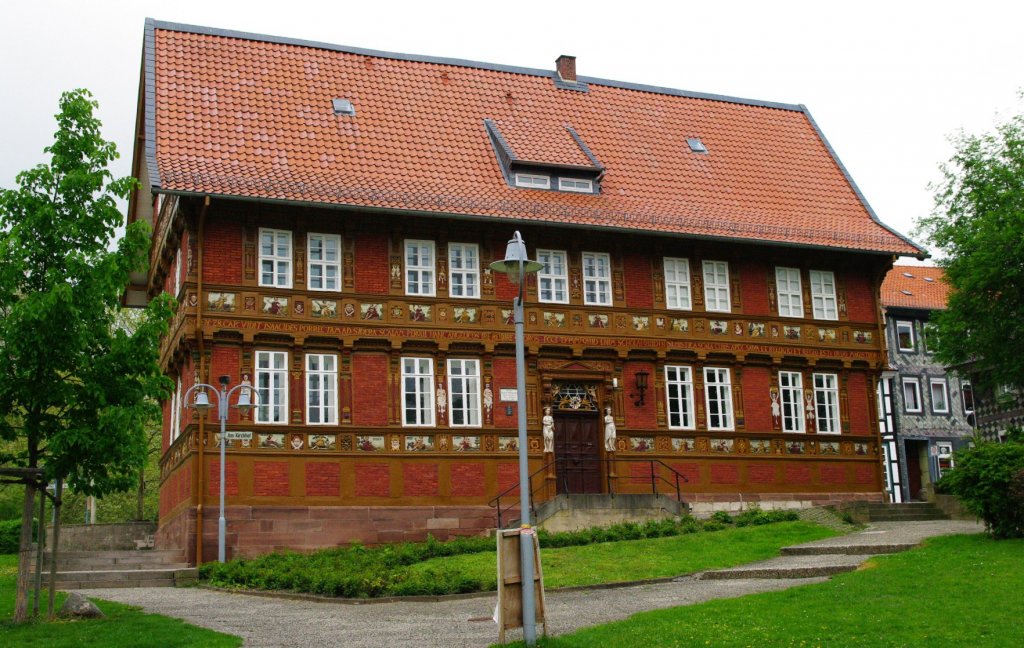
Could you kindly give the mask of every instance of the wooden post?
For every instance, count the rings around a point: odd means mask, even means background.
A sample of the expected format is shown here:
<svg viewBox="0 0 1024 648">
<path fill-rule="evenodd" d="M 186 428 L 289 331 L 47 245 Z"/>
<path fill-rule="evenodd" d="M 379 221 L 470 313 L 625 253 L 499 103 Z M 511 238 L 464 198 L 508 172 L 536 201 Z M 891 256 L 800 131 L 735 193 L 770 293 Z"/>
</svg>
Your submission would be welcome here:
<svg viewBox="0 0 1024 648">
<path fill-rule="evenodd" d="M 33 609 L 32 615 L 36 617 L 39 613 L 39 604 L 40 592 L 42 584 L 42 569 L 43 557 L 45 546 L 45 507 L 46 497 L 45 490 L 40 498 L 39 517 L 39 523 L 37 533 L 37 543 L 36 570 L 34 586 Z"/>
<path fill-rule="evenodd" d="M 48 597 L 48 618 L 53 619 L 56 613 L 55 606 L 56 580 L 57 563 L 60 532 L 63 482 L 62 478 L 58 478 L 56 482 L 54 506 L 53 545 L 51 550 L 50 573 Z"/>
</svg>

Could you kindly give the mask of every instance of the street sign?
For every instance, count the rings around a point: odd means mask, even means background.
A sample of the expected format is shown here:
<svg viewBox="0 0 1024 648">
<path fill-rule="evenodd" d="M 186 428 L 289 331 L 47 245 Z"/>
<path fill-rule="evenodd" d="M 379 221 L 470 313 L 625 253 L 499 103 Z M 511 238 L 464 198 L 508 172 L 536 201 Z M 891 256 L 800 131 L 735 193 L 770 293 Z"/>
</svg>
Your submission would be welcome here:
<svg viewBox="0 0 1024 648">
<path fill-rule="evenodd" d="M 253 434 L 251 431 L 225 431 L 225 440 L 230 441 L 238 440 L 243 441 L 251 441 Z"/>
</svg>

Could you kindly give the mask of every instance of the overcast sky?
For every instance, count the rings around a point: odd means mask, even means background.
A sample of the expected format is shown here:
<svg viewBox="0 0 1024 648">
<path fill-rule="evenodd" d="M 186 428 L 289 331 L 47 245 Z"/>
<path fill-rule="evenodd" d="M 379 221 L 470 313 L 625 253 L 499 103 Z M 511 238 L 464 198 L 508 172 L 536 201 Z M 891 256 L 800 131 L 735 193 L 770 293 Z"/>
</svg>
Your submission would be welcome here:
<svg viewBox="0 0 1024 648">
<path fill-rule="evenodd" d="M 527 3 L 421 1 L 415 2 L 195 1 L 191 0 L 118 2 L 37 0 L 30 2 L 5 0 L 0 7 L 0 187 L 12 187 L 16 173 L 43 160 L 42 148 L 51 142 L 58 97 L 64 89 L 87 87 L 99 101 L 105 136 L 115 141 L 122 156 L 114 173 L 127 176 L 130 167 L 145 18 L 408 53 L 550 69 L 560 53 L 577 56 L 577 74 L 724 95 L 806 105 L 882 221 L 909 235 L 917 218 L 931 211 L 933 200 L 927 184 L 939 179 L 939 164 L 952 155 L 948 137 L 961 129 L 974 133 L 990 130 L 998 118 L 1024 111 L 1018 92 L 1024 85 L 1021 50 L 1024 3 L 980 0 L 953 2 L 731 2 L 703 0 L 609 2 L 604 0 Z"/>
</svg>

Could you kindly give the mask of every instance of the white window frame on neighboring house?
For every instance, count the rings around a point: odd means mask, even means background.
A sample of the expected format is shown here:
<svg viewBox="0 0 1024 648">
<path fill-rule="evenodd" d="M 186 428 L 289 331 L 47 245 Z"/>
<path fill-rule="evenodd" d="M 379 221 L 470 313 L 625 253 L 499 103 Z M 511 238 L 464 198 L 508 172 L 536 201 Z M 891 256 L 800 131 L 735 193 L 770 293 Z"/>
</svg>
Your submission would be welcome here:
<svg viewBox="0 0 1024 648">
<path fill-rule="evenodd" d="M 812 377 L 814 389 L 814 398 L 816 418 L 816 429 L 818 434 L 841 434 L 839 403 L 838 376 L 833 373 L 815 373 Z"/>
<path fill-rule="evenodd" d="M 838 314 L 836 292 L 835 277 L 833 271 L 809 270 L 809 277 L 812 305 L 812 311 L 814 319 L 829 320 L 838 320 Z"/>
<path fill-rule="evenodd" d="M 434 426 L 434 371 L 432 358 L 416 357 L 401 357 L 402 399 L 402 427 L 429 427 Z"/>
<path fill-rule="evenodd" d="M 336 425 L 338 420 L 337 355 L 333 354 L 325 354 L 307 353 L 305 357 L 306 361 L 306 421 L 308 425 Z"/>
<path fill-rule="evenodd" d="M 267 228 L 259 228 L 258 260 L 259 270 L 259 286 L 282 288 L 292 288 L 292 255 L 293 251 L 291 231 Z"/>
<path fill-rule="evenodd" d="M 706 260 L 701 263 L 704 281 L 705 309 L 711 312 L 731 312 L 731 300 L 729 274 L 729 264 L 725 261 L 710 261 Z"/>
<path fill-rule="evenodd" d="M 435 266 L 436 250 L 434 241 L 424 240 L 406 239 L 404 243 L 405 273 L 405 294 L 412 296 L 436 296 L 436 270 Z"/>
<path fill-rule="evenodd" d="M 775 271 L 776 277 L 776 288 L 779 317 L 803 317 L 802 286 L 800 270 L 796 268 L 782 267 L 776 267 Z"/>
<path fill-rule="evenodd" d="M 668 427 L 672 429 L 695 430 L 695 419 L 693 375 L 691 367 L 682 365 L 665 365 L 665 378 L 666 398 L 668 417 Z"/>
<path fill-rule="evenodd" d="M 550 177 L 545 175 L 522 173 L 515 173 L 515 187 L 538 189 L 550 189 Z"/>
<path fill-rule="evenodd" d="M 481 427 L 481 413 L 480 362 L 476 359 L 449 359 L 447 363 L 448 372 L 447 377 L 449 399 L 450 427 Z"/>
<path fill-rule="evenodd" d="M 449 275 L 449 295 L 454 298 L 474 299 L 480 297 L 480 259 L 479 248 L 478 244 L 462 243 L 450 243 L 448 247 Z"/>
<path fill-rule="evenodd" d="M 584 285 L 584 305 L 612 306 L 611 286 L 611 268 L 610 255 L 606 253 L 582 252 L 582 269 Z"/>
<path fill-rule="evenodd" d="M 559 177 L 558 189 L 561 191 L 581 193 L 593 193 L 593 181 L 588 179 L 571 178 L 563 177 Z"/>
<path fill-rule="evenodd" d="M 259 405 L 255 407 L 255 413 L 254 422 L 262 424 L 285 425 L 289 424 L 288 415 L 288 398 L 289 394 L 288 371 L 288 352 L 280 351 L 257 350 L 255 354 L 256 364 L 255 371 Z"/>
<path fill-rule="evenodd" d="M 676 310 L 692 310 L 690 271 L 689 262 L 687 258 L 663 257 L 666 308 Z"/>
<path fill-rule="evenodd" d="M 307 237 L 307 286 L 310 291 L 330 291 L 339 292 L 341 288 L 341 236 L 334 234 L 309 233 Z"/>
<path fill-rule="evenodd" d="M 912 321 L 898 320 L 895 323 L 897 350 L 905 352 L 913 352 L 915 349 L 915 341 L 914 326 Z M 904 346 L 904 340 L 903 333 L 905 332 L 909 342 L 907 346 Z"/>
<path fill-rule="evenodd" d="M 975 413 L 974 408 L 975 407 L 974 400 L 973 386 L 970 381 L 964 380 L 960 380 L 960 389 L 964 416 L 970 415 Z M 971 407 L 968 407 L 968 399 L 970 402 Z M 968 393 L 971 395 L 968 397 Z"/>
<path fill-rule="evenodd" d="M 904 407 L 904 411 L 908 413 L 919 413 L 923 412 L 922 399 L 920 384 L 920 380 L 915 377 L 901 377 L 901 385 Z M 908 387 L 912 388 L 913 398 L 915 407 L 911 407 L 910 401 L 907 397 L 908 393 Z"/>
<path fill-rule="evenodd" d="M 932 412 L 939 414 L 950 414 L 949 393 L 948 385 L 945 380 L 940 378 L 931 378 L 929 381 L 929 392 Z M 938 392 L 940 398 L 935 398 Z M 941 405 L 938 401 L 941 400 Z"/>
<path fill-rule="evenodd" d="M 545 303 L 569 303 L 568 288 L 568 272 L 567 253 L 563 250 L 537 249 L 537 260 L 544 265 L 538 273 L 538 301 Z"/>
<path fill-rule="evenodd" d="M 704 367 L 704 384 L 707 425 L 708 430 L 717 431 L 730 431 L 734 430 L 734 424 L 730 369 L 717 367 Z"/>
<path fill-rule="evenodd" d="M 782 421 L 782 431 L 790 433 L 805 433 L 805 417 L 803 396 L 802 373 L 794 371 L 780 371 L 778 375 Z"/>
</svg>

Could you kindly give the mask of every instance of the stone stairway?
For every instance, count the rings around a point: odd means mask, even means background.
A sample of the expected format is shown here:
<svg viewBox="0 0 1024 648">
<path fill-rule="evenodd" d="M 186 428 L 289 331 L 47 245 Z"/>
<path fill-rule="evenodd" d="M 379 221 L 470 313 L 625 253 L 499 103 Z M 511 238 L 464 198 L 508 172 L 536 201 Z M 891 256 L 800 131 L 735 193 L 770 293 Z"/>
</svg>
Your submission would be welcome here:
<svg viewBox="0 0 1024 648">
<path fill-rule="evenodd" d="M 868 520 L 874 522 L 926 521 L 945 520 L 950 519 L 948 515 L 931 503 L 927 502 L 915 502 L 895 504 L 889 503 L 873 502 L 866 505 Z"/>
<path fill-rule="evenodd" d="M 105 551 L 70 551 L 58 553 L 57 578 L 57 587 L 63 590 L 135 587 L 172 587 L 190 584 L 196 582 L 198 570 L 189 567 L 182 552 L 178 551 L 134 550 L 109 550 Z M 48 567 L 44 567 L 44 582 L 49 577 Z M 48 554 L 43 565 L 48 565 L 50 559 Z"/>
<path fill-rule="evenodd" d="M 600 527 L 627 522 L 641 523 L 651 520 L 677 517 L 688 510 L 686 504 L 662 495 L 644 494 L 576 494 L 568 495 L 562 494 L 537 506 L 534 525 L 552 532 L 571 531 L 593 527 Z"/>
</svg>

